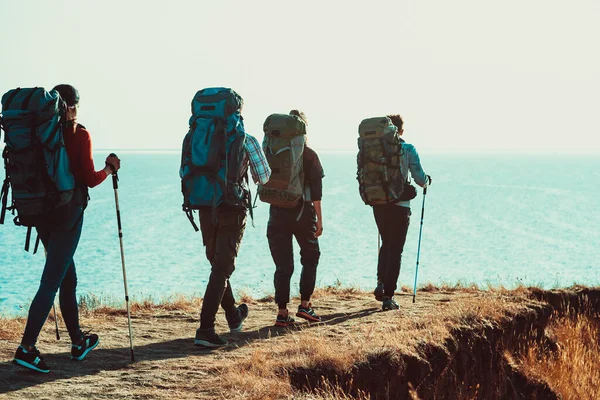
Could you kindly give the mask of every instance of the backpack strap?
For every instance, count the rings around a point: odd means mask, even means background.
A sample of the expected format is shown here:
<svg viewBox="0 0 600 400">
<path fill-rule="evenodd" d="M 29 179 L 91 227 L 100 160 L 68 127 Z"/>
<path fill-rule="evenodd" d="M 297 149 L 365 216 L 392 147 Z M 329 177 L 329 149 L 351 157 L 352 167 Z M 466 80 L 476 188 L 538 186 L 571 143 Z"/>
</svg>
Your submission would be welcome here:
<svg viewBox="0 0 600 400">
<path fill-rule="evenodd" d="M 6 110 L 10 108 L 9 107 L 11 103 L 15 97 L 21 90 L 21 88 L 18 88 L 14 90 L 14 91 L 11 95 L 7 100 L 4 106 L 5 111 Z"/>
<path fill-rule="evenodd" d="M 31 235 L 32 227 L 28 225 L 27 230 L 25 242 L 25 246 L 24 248 L 26 252 L 29 252 L 30 243 L 31 239 Z"/>
<path fill-rule="evenodd" d="M 4 160 L 5 172 L 5 179 L 3 183 L 2 188 L 0 192 L 0 200 L 1 204 L 0 217 L 0 224 L 4 223 L 7 207 L 8 195 L 10 184 L 10 178 L 8 164 L 8 149 L 6 146 L 2 155 Z"/>
<path fill-rule="evenodd" d="M 33 89 L 35 90 L 31 90 L 29 94 L 27 95 L 23 101 L 21 108 L 21 109 L 25 110 L 29 107 L 29 103 L 34 94 L 38 91 L 38 89 L 37 87 Z"/>
<path fill-rule="evenodd" d="M 253 210 L 256 206 L 255 207 L 257 196 L 255 198 L 254 204 L 252 204 L 252 198 L 251 191 L 249 183 L 249 171 L 247 170 L 245 176 L 244 174 L 244 179 L 248 188 L 248 208 L 253 228 L 255 228 Z"/>
<path fill-rule="evenodd" d="M 36 237 L 36 241 L 35 242 L 33 254 L 36 254 L 39 246 L 40 240 L 39 233 Z"/>
<path fill-rule="evenodd" d="M 193 210 L 184 206 L 184 211 L 186 215 L 193 227 L 196 232 L 200 231 L 198 226 L 194 221 L 194 219 Z"/>
</svg>

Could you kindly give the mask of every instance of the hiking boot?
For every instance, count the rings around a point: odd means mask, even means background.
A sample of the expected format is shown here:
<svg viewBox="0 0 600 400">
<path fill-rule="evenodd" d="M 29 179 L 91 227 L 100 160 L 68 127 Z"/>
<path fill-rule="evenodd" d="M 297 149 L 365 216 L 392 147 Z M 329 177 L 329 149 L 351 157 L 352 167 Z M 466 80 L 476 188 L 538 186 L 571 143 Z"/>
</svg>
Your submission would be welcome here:
<svg viewBox="0 0 600 400">
<path fill-rule="evenodd" d="M 378 281 L 377 285 L 373 293 L 377 301 L 383 301 L 384 295 L 384 286 L 383 282 L 379 281 Z"/>
<path fill-rule="evenodd" d="M 287 327 L 292 325 L 296 322 L 295 321 L 289 314 L 287 316 L 283 316 L 278 314 L 276 319 L 275 326 L 283 327 Z"/>
<path fill-rule="evenodd" d="M 213 327 L 208 329 L 197 329 L 194 344 L 198 346 L 201 346 L 209 348 L 216 348 L 228 345 L 228 342 L 218 336 Z"/>
<path fill-rule="evenodd" d="M 23 346 L 19 346 L 17 350 L 14 358 L 12 363 L 35 371 L 43 373 L 47 373 L 50 371 L 48 367 L 45 363 L 39 351 L 35 348 L 31 351 L 27 351 Z"/>
<path fill-rule="evenodd" d="M 310 304 L 309 302 L 308 307 L 301 307 L 303 306 L 299 304 L 298 311 L 295 316 L 302 318 L 311 322 L 320 322 L 321 318 L 317 315 L 311 307 L 311 302 Z"/>
<path fill-rule="evenodd" d="M 394 310 L 398 310 L 399 306 L 392 297 L 385 297 L 383 298 L 382 309 L 383 311 Z"/>
<path fill-rule="evenodd" d="M 99 336 L 95 334 L 87 335 L 85 333 L 83 339 L 76 345 L 72 343 L 71 350 L 71 359 L 73 360 L 80 361 L 84 359 L 90 351 L 97 347 L 99 343 Z"/>
<path fill-rule="evenodd" d="M 228 325 L 232 333 L 241 331 L 243 326 L 243 321 L 247 318 L 248 314 L 248 308 L 247 304 L 242 304 L 236 308 L 236 315 L 234 319 L 228 321 Z"/>
</svg>

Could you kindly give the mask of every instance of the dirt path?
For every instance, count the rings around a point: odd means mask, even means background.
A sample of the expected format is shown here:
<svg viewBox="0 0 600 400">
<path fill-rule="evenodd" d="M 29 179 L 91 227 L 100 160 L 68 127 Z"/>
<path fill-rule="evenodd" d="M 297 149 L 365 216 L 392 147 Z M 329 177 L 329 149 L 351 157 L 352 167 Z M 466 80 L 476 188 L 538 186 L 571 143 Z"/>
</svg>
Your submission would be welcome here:
<svg viewBox="0 0 600 400">
<path fill-rule="evenodd" d="M 370 345 L 368 337 L 381 328 L 397 330 L 422 325 L 425 330 L 433 315 L 440 315 L 441 310 L 450 310 L 461 302 L 477 303 L 486 294 L 453 292 L 421 293 L 414 305 L 410 294 L 402 294 L 396 297 L 401 307 L 400 311 L 381 312 L 378 303 L 368 294 L 348 290 L 334 293 L 322 293 L 314 299 L 313 306 L 324 319 L 320 324 L 299 323 L 295 329 L 274 328 L 275 306 L 272 302 L 250 301 L 250 314 L 241 333 L 223 335 L 231 344 L 225 348 L 211 351 L 193 346 L 193 339 L 198 323 L 199 309 L 189 305 L 180 309 L 143 308 L 132 314 L 136 363 L 130 363 L 126 316 L 99 311 L 84 313 L 81 324 L 99 334 L 101 343 L 83 362 L 75 362 L 68 359 L 69 341 L 63 324 L 61 341 L 55 341 L 54 323 L 47 321 L 37 345 L 51 369 L 49 374 L 34 373 L 12 365 L 11 361 L 23 328 L 24 321 L 13 321 L 14 330 L 19 333 L 10 338 L 0 337 L 0 398 L 22 399 L 43 398 L 89 398 L 98 399 L 128 398 L 143 399 L 148 398 L 190 399 L 243 398 L 252 390 L 248 387 L 231 387 L 231 381 L 224 382 L 220 373 L 223 369 L 235 370 L 237 363 L 244 360 L 261 363 L 261 354 L 267 354 L 277 345 L 281 348 L 296 346 L 308 333 L 330 343 L 341 343 L 350 337 L 366 346 Z M 220 333 L 228 331 L 224 316 L 219 312 L 216 330 Z M 257 382 L 244 382 L 239 386 L 252 385 Z M 274 392 L 272 398 L 281 397 Z"/>
</svg>

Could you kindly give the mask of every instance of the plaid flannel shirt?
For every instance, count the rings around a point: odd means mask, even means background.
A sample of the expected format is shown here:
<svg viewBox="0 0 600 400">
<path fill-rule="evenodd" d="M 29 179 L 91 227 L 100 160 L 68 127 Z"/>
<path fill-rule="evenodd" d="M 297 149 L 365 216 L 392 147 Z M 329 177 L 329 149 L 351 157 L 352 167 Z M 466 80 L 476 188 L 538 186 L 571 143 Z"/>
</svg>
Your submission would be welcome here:
<svg viewBox="0 0 600 400">
<path fill-rule="evenodd" d="M 245 153 L 242 165 L 244 167 L 249 163 L 251 173 L 254 183 L 263 185 L 267 183 L 271 174 L 271 170 L 263 152 L 256 138 L 249 134 L 246 134 L 245 149 Z"/>
</svg>

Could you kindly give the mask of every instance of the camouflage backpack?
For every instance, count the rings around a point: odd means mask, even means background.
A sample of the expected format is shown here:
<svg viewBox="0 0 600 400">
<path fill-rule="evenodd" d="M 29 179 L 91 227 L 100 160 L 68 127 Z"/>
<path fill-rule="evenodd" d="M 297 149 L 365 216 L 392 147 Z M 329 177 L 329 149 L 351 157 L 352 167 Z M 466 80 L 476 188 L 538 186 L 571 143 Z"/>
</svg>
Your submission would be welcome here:
<svg viewBox="0 0 600 400">
<path fill-rule="evenodd" d="M 401 161 L 402 153 L 402 142 L 397 133 L 397 128 L 388 117 L 376 117 L 363 120 L 359 126 L 357 165 L 357 178 L 359 185 L 359 190 L 362 200 L 368 205 L 394 204 L 400 201 L 406 180 L 402 170 L 403 166 Z"/>
</svg>

